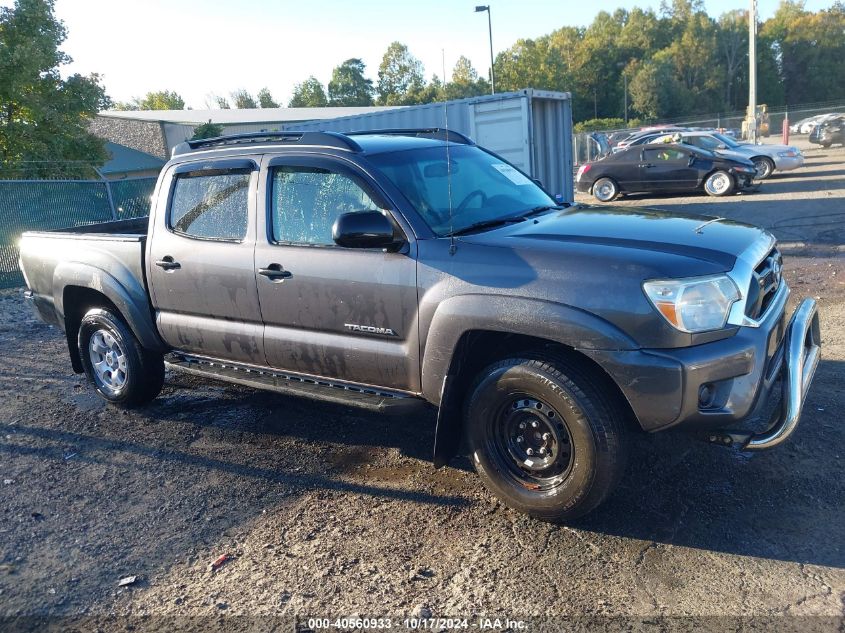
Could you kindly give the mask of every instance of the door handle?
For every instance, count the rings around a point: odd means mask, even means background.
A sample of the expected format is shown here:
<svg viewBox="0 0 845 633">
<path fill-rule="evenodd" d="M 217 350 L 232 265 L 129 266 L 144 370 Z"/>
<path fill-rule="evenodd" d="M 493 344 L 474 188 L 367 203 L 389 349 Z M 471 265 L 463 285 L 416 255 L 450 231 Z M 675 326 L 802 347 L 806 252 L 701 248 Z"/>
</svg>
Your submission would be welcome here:
<svg viewBox="0 0 845 633">
<path fill-rule="evenodd" d="M 281 282 L 288 278 L 292 278 L 292 274 L 290 271 L 286 271 L 280 264 L 274 263 L 267 267 L 258 269 L 258 274 L 266 277 L 273 282 Z"/>
<path fill-rule="evenodd" d="M 167 271 L 177 270 L 181 268 L 181 263 L 174 261 L 173 256 L 166 256 L 161 259 L 155 262 L 155 265 Z"/>
<path fill-rule="evenodd" d="M 655 167 L 655 165 L 651 163 L 643 163 L 639 165 L 639 167 L 644 168 L 651 168 Z"/>
</svg>

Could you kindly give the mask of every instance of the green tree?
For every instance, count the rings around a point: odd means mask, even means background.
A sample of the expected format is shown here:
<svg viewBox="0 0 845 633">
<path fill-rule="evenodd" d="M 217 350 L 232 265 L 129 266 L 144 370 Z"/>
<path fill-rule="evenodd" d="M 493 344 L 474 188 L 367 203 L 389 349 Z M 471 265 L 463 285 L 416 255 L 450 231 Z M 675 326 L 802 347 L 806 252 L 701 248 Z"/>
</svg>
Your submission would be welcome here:
<svg viewBox="0 0 845 633">
<path fill-rule="evenodd" d="M 324 107 L 328 105 L 328 99 L 322 83 L 313 76 L 311 76 L 294 87 L 293 95 L 288 104 L 289 107 Z"/>
<path fill-rule="evenodd" d="M 221 125 L 215 124 L 209 119 L 207 123 L 202 124 L 194 128 L 193 133 L 192 140 L 218 137 L 223 135 L 224 129 Z"/>
<path fill-rule="evenodd" d="M 213 104 L 219 109 L 230 109 L 231 107 L 229 101 L 224 97 L 216 95 L 212 95 L 211 98 Z"/>
<path fill-rule="evenodd" d="M 143 110 L 180 110 L 185 108 L 185 103 L 181 96 L 174 91 L 165 90 L 156 92 L 148 92 L 146 96 L 140 100 L 138 109 Z"/>
<path fill-rule="evenodd" d="M 259 106 L 262 108 L 278 108 L 279 104 L 274 100 L 271 93 L 269 89 L 265 87 L 260 90 L 257 95 Z"/>
<path fill-rule="evenodd" d="M 737 87 L 744 69 L 747 75 L 748 53 L 748 23 L 747 12 L 742 10 L 733 10 L 721 15 L 718 20 L 717 38 L 723 71 L 723 106 L 725 110 L 739 109 L 737 99 Z"/>
<path fill-rule="evenodd" d="M 258 108 L 258 104 L 253 96 L 243 89 L 239 89 L 231 93 L 232 102 L 237 109 L 253 109 Z"/>
<path fill-rule="evenodd" d="M 35 161 L 87 161 L 102 163 L 108 158 L 103 141 L 88 132 L 89 123 L 96 112 L 111 105 L 96 74 L 85 76 L 76 74 L 62 80 L 59 68 L 72 60 L 58 49 L 66 37 L 65 27 L 54 15 L 53 0 L 16 0 L 13 7 L 0 8 L 0 169 L 17 170 L 13 173 L 38 175 L 38 170 L 28 171 Z M 72 176 L 79 173 L 79 167 L 67 166 L 51 173 Z"/>
<path fill-rule="evenodd" d="M 676 78 L 671 60 L 671 56 L 662 51 L 652 59 L 639 65 L 637 70 L 629 83 L 632 109 L 646 119 L 654 120 L 683 113 L 686 107 L 685 94 L 680 83 Z"/>
<path fill-rule="evenodd" d="M 762 28 L 762 39 L 770 44 L 778 64 L 778 73 L 784 89 L 786 102 L 791 104 L 812 101 L 823 101 L 845 98 L 845 82 L 841 81 L 845 74 L 845 6 L 840 2 L 827 9 L 814 13 L 806 11 L 803 2 L 783 0 L 776 13 Z"/>
<path fill-rule="evenodd" d="M 458 99 L 471 97 L 489 93 L 490 89 L 489 83 L 486 79 L 480 78 L 468 58 L 461 56 L 457 61 L 452 73 L 451 81 L 447 83 L 444 89 L 446 99 Z"/>
<path fill-rule="evenodd" d="M 329 106 L 368 106 L 373 105 L 373 88 L 372 81 L 364 77 L 365 65 L 361 59 L 351 58 L 334 68 L 331 79 L 328 85 Z"/>
<path fill-rule="evenodd" d="M 414 95 L 422 91 L 425 84 L 422 63 L 411 54 L 407 46 L 399 42 L 392 42 L 385 53 L 379 67 L 377 88 L 378 96 L 378 103 L 382 105 L 408 105 L 416 102 Z"/>
</svg>

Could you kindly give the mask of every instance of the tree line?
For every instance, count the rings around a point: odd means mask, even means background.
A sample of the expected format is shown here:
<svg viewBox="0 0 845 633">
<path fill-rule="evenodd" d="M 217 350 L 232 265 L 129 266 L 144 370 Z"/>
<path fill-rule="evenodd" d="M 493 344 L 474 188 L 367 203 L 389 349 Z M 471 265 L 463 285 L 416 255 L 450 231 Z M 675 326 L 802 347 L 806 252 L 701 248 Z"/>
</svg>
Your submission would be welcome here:
<svg viewBox="0 0 845 633">
<path fill-rule="evenodd" d="M 588 27 L 563 27 L 535 39 L 521 39 L 495 57 L 494 67 L 499 91 L 533 88 L 572 92 L 574 120 L 634 117 L 651 120 L 745 109 L 748 89 L 748 11 L 738 8 L 714 18 L 705 13 L 703 0 L 664 0 L 658 12 L 639 8 L 600 12 Z M 845 5 L 838 0 L 828 9 L 816 12 L 806 11 L 803 0 L 783 0 L 773 16 L 758 25 L 758 102 L 777 106 L 845 99 Z M 312 76 L 295 85 L 288 107 L 411 105 L 490 93 L 489 81 L 479 75 L 467 58 L 461 55 L 448 80 L 435 74 L 426 81 L 423 65 L 402 42 L 390 43 L 379 66 L 376 83 L 367 78 L 364 61 L 352 57 L 334 68 L 327 86 Z M 254 98 L 243 90 L 231 94 L 234 107 L 273 107 L 277 105 L 266 88 Z M 141 109 L 154 108 L 159 101 L 177 109 L 185 104 L 175 93 L 151 93 L 137 104 Z M 210 105 L 229 108 L 229 99 L 214 96 Z"/>
<path fill-rule="evenodd" d="M 734 9 L 714 19 L 706 13 L 702 0 L 673 0 L 656 11 L 633 8 L 599 13 L 588 27 L 563 27 L 536 39 L 521 39 L 497 54 L 494 64 L 498 90 L 505 91 L 528 87 L 572 92 L 574 121 L 624 116 L 626 85 L 630 116 L 653 120 L 744 109 L 748 87 L 748 12 Z M 115 105 L 108 97 L 98 74 L 62 76 L 60 69 L 71 61 L 59 48 L 66 37 L 65 26 L 54 16 L 54 0 L 16 0 L 12 7 L 0 7 L 0 170 L 31 174 L 42 161 L 65 161 L 71 174 L 73 161 L 104 161 L 107 157 L 102 141 L 88 132 L 89 121 L 97 112 L 114 106 L 135 109 L 183 109 L 186 103 L 177 92 L 165 90 Z M 758 102 L 776 105 L 845 100 L 845 7 L 839 0 L 826 9 L 811 13 L 802 0 L 782 0 L 774 15 L 758 25 Z M 327 86 L 312 76 L 295 85 L 288 107 L 393 105 L 411 105 L 489 93 L 489 84 L 462 55 L 448 79 L 433 75 L 426 81 L 423 65 L 402 42 L 392 42 L 383 55 L 375 82 L 368 78 L 364 61 L 352 57 L 334 68 Z M 240 89 L 227 96 L 211 95 L 209 105 L 221 108 L 278 107 L 267 87 L 254 95 Z"/>
</svg>

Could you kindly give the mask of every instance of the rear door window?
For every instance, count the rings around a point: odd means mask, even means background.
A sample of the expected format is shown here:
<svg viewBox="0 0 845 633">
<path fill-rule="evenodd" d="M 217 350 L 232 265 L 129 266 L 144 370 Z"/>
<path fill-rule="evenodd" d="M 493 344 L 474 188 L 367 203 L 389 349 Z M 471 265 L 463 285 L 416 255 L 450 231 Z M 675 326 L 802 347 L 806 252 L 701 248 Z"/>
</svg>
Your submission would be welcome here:
<svg viewBox="0 0 845 633">
<path fill-rule="evenodd" d="M 169 220 L 169 227 L 173 232 L 194 238 L 230 241 L 242 241 L 246 236 L 248 221 L 248 197 L 250 188 L 251 170 L 223 170 L 205 172 L 201 171 L 177 175 L 173 191 Z"/>
</svg>

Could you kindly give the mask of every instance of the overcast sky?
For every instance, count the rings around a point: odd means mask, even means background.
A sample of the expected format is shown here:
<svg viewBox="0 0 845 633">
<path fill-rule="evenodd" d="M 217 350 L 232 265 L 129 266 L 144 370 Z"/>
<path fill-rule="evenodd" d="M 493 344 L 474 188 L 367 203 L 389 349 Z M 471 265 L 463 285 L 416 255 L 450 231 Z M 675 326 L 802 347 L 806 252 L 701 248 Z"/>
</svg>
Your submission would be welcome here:
<svg viewBox="0 0 845 633">
<path fill-rule="evenodd" d="M 427 78 L 434 74 L 442 75 L 442 50 L 448 76 L 461 53 L 470 58 L 480 75 L 488 75 L 489 49 L 486 13 L 474 13 L 475 0 L 237 0 L 56 0 L 56 12 L 69 31 L 63 50 L 75 59 L 65 72 L 100 73 L 111 98 L 122 101 L 156 90 L 171 89 L 181 94 L 189 107 L 204 109 L 210 93 L 225 95 L 240 87 L 254 93 L 266 85 L 277 100 L 286 104 L 294 84 L 313 74 L 325 84 L 330 79 L 332 68 L 351 56 L 365 61 L 369 76 L 375 80 L 381 58 L 390 41 L 402 41 L 423 62 Z M 588 25 L 598 11 L 637 6 L 659 8 L 659 0 L 592 0 L 588 2 L 554 0 L 487 0 L 492 6 L 494 52 L 502 51 L 521 37 L 537 37 L 565 25 Z M 749 3 L 720 0 L 704 1 L 712 16 Z M 775 12 L 778 0 L 758 0 L 759 11 L 764 19 Z M 832 1 L 807 0 L 808 10 L 830 7 Z M 11 6 L 11 0 L 0 0 L 0 5 Z"/>
</svg>

